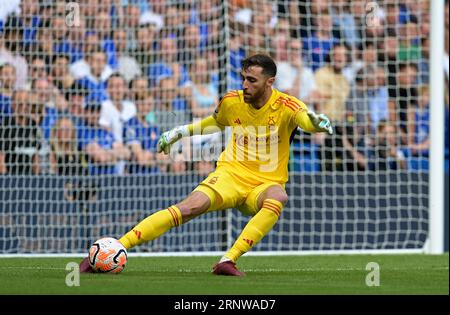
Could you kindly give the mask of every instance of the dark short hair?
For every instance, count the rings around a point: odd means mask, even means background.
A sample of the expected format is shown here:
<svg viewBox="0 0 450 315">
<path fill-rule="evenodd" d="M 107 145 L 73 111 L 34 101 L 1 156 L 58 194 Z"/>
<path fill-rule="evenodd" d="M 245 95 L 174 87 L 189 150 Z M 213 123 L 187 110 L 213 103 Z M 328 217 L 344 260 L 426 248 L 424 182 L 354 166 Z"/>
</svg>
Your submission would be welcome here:
<svg viewBox="0 0 450 315">
<path fill-rule="evenodd" d="M 242 63 L 242 70 L 246 70 L 250 67 L 254 66 L 258 66 L 262 68 L 263 69 L 262 73 L 267 75 L 271 77 L 275 77 L 277 72 L 277 67 L 274 61 L 270 56 L 263 54 L 257 54 L 250 56 L 243 60 Z"/>
<path fill-rule="evenodd" d="M 408 67 L 412 67 L 413 68 L 417 71 L 418 71 L 418 65 L 416 63 L 412 62 L 402 62 L 400 63 L 399 63 L 398 67 L 399 71 L 401 71 Z"/>
<path fill-rule="evenodd" d="M 77 80 L 78 81 L 74 81 L 71 86 L 67 89 L 65 95 L 67 99 L 68 99 L 73 96 L 78 95 L 76 96 L 81 96 L 86 97 L 89 93 L 89 92 L 86 88 L 81 82 Z"/>
<path fill-rule="evenodd" d="M 118 72 L 113 72 L 108 78 L 106 81 L 106 84 L 109 85 L 110 81 L 114 78 L 118 78 L 122 79 L 126 86 L 127 84 L 127 82 L 125 78 Z"/>
</svg>

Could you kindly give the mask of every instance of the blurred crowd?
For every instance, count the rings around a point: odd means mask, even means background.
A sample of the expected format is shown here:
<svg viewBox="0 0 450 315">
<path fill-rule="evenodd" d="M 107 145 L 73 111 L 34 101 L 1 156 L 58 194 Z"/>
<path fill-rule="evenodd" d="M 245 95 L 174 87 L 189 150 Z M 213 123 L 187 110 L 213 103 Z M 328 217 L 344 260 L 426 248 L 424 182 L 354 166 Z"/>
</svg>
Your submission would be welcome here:
<svg viewBox="0 0 450 315">
<path fill-rule="evenodd" d="M 0 174 L 59 174 L 64 175 L 178 173 L 190 171 L 206 174 L 214 169 L 214 159 L 187 161 L 156 154 L 156 144 L 160 134 L 168 129 L 212 114 L 222 95 L 228 90 L 241 88 L 240 61 L 252 53 L 263 52 L 272 55 L 279 66 L 275 88 L 297 97 L 314 110 L 328 115 L 336 127 L 334 136 L 310 135 L 299 131 L 293 141 L 290 169 L 309 172 L 325 170 L 336 171 L 427 170 L 429 149 L 429 46 L 430 30 L 429 1 L 393 0 L 373 2 L 312 0 L 308 1 L 234 0 L 81 0 L 75 1 L 41 0 L 1 0 L 0 12 Z M 445 100 L 446 124 L 448 129 L 448 50 L 448 0 L 446 2 L 444 69 L 446 84 Z M 208 143 L 221 142 L 221 135 L 188 138 L 183 145 L 202 152 Z M 446 136 L 446 156 L 448 160 L 448 136 Z"/>
</svg>

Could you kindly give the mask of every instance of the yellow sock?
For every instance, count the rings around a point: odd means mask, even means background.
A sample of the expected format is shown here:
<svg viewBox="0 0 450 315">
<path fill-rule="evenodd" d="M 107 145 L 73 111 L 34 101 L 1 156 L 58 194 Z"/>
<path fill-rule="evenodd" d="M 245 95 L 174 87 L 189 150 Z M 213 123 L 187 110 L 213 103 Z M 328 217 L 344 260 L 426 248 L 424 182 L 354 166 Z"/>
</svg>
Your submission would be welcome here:
<svg viewBox="0 0 450 315">
<path fill-rule="evenodd" d="M 175 205 L 168 208 L 154 213 L 143 220 L 130 231 L 120 238 L 119 240 L 127 250 L 133 247 L 154 239 L 165 233 L 171 228 L 182 224 L 182 217 L 181 212 Z"/>
<path fill-rule="evenodd" d="M 247 252 L 267 234 L 277 221 L 283 207 L 283 204 L 276 200 L 272 199 L 266 199 L 263 203 L 263 205 L 259 212 L 249 221 L 236 241 L 230 250 L 223 256 L 230 259 L 234 262 L 236 262 L 238 258 Z"/>
</svg>

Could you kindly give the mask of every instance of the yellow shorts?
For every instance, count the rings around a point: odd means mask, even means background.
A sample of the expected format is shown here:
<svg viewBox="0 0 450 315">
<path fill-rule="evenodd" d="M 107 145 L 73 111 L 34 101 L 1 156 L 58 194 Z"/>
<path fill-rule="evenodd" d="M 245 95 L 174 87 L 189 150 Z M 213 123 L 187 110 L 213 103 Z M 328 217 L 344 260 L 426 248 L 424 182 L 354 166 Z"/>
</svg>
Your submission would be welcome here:
<svg viewBox="0 0 450 315">
<path fill-rule="evenodd" d="M 193 191 L 200 191 L 206 194 L 212 202 L 207 212 L 232 208 L 236 208 L 245 215 L 254 216 L 259 210 L 257 202 L 260 194 L 265 191 L 268 187 L 276 185 L 282 187 L 284 191 L 284 186 L 276 182 L 269 182 L 247 177 L 245 178 L 223 168 L 217 168 L 214 172 L 210 173 L 207 178 L 198 185 Z"/>
</svg>

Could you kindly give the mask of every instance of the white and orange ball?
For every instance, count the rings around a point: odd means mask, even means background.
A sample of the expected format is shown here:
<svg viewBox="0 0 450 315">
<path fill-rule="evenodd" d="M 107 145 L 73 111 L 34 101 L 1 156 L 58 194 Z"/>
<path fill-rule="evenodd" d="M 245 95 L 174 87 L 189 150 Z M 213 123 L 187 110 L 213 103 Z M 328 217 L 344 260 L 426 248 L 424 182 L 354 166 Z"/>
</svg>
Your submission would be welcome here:
<svg viewBox="0 0 450 315">
<path fill-rule="evenodd" d="M 90 265 L 95 272 L 106 273 L 120 273 L 124 269 L 127 262 L 127 252 L 125 248 L 117 239 L 109 237 L 105 237 L 98 240 L 93 243 L 89 250 L 89 261 Z"/>
</svg>

